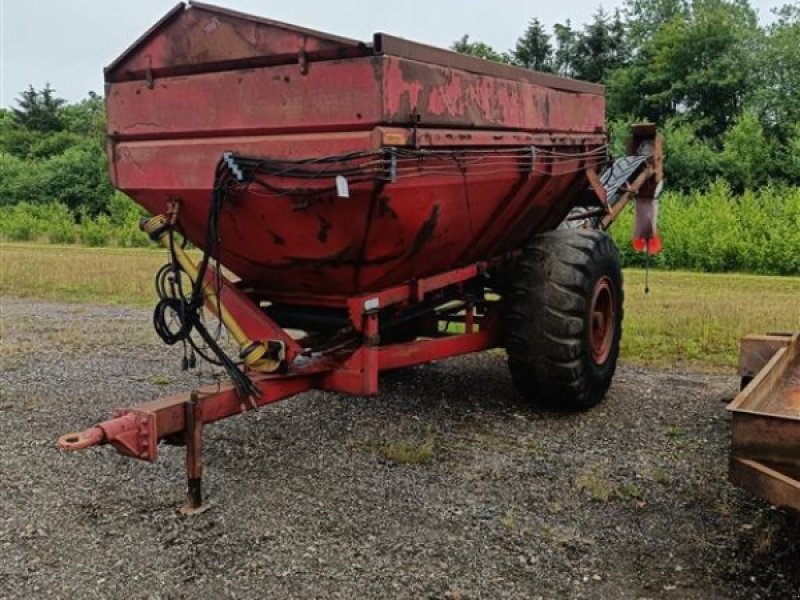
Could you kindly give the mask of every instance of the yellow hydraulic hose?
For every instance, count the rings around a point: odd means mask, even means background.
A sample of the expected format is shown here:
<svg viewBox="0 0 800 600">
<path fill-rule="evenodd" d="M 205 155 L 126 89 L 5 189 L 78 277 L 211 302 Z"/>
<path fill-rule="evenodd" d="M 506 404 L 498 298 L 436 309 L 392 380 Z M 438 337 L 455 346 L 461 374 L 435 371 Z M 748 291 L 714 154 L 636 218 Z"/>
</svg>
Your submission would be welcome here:
<svg viewBox="0 0 800 600">
<path fill-rule="evenodd" d="M 211 311 L 215 313 L 240 347 L 243 354 L 242 358 L 247 366 L 254 370 L 266 373 L 274 373 L 281 367 L 281 360 L 275 360 L 267 358 L 268 348 L 266 344 L 252 340 L 247 335 L 236 320 L 226 308 L 211 286 L 204 281 L 202 286 L 205 302 Z M 155 235 L 158 241 L 173 253 L 180 267 L 194 283 L 200 274 L 195 263 L 182 247 L 170 243 L 170 239 L 168 227 L 170 218 L 164 215 L 159 215 L 144 223 L 142 227 L 143 231 L 149 235 Z"/>
</svg>

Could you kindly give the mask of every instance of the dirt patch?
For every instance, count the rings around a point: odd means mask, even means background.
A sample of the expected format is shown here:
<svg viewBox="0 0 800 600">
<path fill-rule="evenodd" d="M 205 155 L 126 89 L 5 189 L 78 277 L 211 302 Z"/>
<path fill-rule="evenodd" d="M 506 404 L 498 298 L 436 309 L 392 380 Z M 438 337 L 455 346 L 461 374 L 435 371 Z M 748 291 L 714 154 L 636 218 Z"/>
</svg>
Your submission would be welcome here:
<svg viewBox="0 0 800 600">
<path fill-rule="evenodd" d="M 516 400 L 501 353 L 486 353 L 384 376 L 380 396 L 372 400 L 316 392 L 206 429 L 206 488 L 214 507 L 203 516 L 186 520 L 174 512 L 183 499 L 183 456 L 179 449 L 164 448 L 156 465 L 133 462 L 106 449 L 65 456 L 55 450 L 57 436 L 107 418 L 113 408 L 193 387 L 198 378 L 179 373 L 179 351 L 164 350 L 149 329 L 149 311 L 71 306 L 4 300 L 0 395 L 0 598 L 120 597 L 149 598 L 231 597 L 240 598 L 733 598 L 796 599 L 800 597 L 800 526 L 792 516 L 767 508 L 726 483 L 729 419 L 722 403 L 736 392 L 736 378 L 686 374 L 622 367 L 606 403 L 590 413 L 570 416 L 538 412 Z"/>
</svg>

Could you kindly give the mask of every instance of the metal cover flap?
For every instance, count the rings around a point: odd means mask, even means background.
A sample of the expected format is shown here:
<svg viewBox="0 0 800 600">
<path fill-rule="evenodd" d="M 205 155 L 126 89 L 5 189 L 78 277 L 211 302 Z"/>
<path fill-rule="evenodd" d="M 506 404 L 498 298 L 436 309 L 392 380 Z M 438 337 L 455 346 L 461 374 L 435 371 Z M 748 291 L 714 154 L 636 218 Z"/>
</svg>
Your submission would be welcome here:
<svg viewBox="0 0 800 600">
<path fill-rule="evenodd" d="M 344 58 L 371 54 L 371 47 L 361 42 L 205 4 L 195 2 L 189 4 L 179 3 L 106 69 L 106 82 L 113 82 L 217 70 L 301 62 L 305 60 Z"/>
</svg>

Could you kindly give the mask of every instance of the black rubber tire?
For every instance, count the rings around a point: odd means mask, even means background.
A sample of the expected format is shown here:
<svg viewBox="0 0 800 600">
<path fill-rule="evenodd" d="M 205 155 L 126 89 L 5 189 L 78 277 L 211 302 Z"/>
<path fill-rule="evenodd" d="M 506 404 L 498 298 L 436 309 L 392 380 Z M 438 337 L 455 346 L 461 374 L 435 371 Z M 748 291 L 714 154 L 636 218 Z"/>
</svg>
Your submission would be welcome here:
<svg viewBox="0 0 800 600">
<path fill-rule="evenodd" d="M 559 230 L 535 237 L 519 258 L 510 291 L 506 299 L 505 317 L 508 363 L 514 384 L 523 396 L 553 409 L 567 411 L 581 411 L 594 407 L 603 400 L 611 384 L 616 369 L 622 333 L 624 291 L 620 260 L 616 246 L 606 233 L 593 230 Z M 596 294 L 603 296 L 602 308 L 609 307 L 605 313 L 609 319 L 595 320 L 592 312 Z M 602 343 L 598 343 L 592 333 L 599 330 Z"/>
</svg>

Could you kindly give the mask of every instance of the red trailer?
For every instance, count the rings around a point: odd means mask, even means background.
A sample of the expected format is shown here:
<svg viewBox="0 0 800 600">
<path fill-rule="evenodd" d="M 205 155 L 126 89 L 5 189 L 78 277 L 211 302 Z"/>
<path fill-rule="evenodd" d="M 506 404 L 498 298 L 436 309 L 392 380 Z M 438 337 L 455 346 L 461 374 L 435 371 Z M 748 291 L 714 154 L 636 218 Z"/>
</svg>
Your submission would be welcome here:
<svg viewBox="0 0 800 600">
<path fill-rule="evenodd" d="M 160 441 L 186 445 L 190 509 L 201 507 L 201 433 L 206 424 L 313 389 L 377 395 L 379 373 L 495 347 L 507 348 L 511 375 L 523 395 L 562 409 L 587 409 L 603 399 L 615 371 L 621 333 L 623 292 L 618 253 L 605 231 L 628 200 L 637 199 L 637 226 L 643 247 L 656 252 L 655 201 L 662 178 L 661 143 L 653 125 L 635 127 L 628 157 L 610 162 L 605 124 L 605 96 L 601 86 L 485 61 L 379 34 L 368 44 L 202 4 L 178 5 L 107 69 L 108 154 L 113 183 L 154 215 L 142 228 L 168 249 L 169 261 L 155 279 L 160 298 L 154 317 L 157 331 L 166 343 L 190 348 L 183 364 L 191 367 L 196 353 L 226 368 L 232 383 L 122 409 L 114 419 L 59 441 L 65 451 L 109 443 L 124 454 L 153 462 Z M 238 356 L 231 356 L 204 323 L 203 310 L 216 314 L 239 345 Z M 185 240 L 204 251 L 200 261 L 184 250 Z"/>
</svg>

